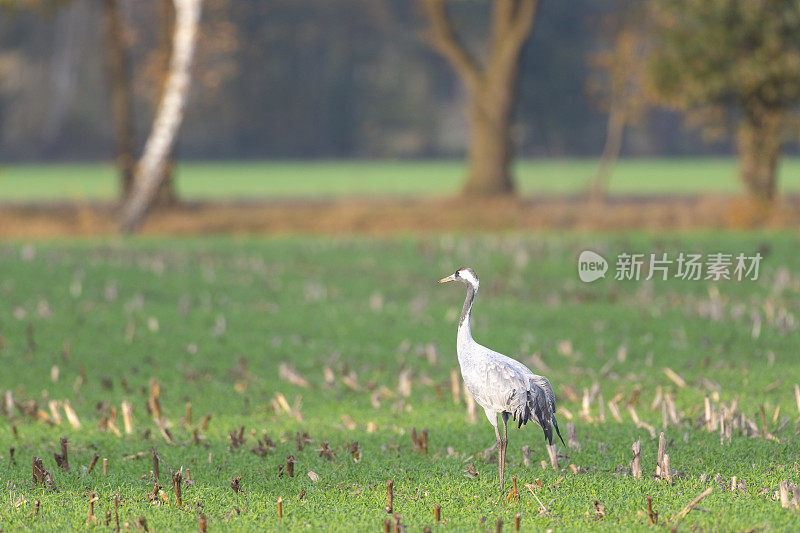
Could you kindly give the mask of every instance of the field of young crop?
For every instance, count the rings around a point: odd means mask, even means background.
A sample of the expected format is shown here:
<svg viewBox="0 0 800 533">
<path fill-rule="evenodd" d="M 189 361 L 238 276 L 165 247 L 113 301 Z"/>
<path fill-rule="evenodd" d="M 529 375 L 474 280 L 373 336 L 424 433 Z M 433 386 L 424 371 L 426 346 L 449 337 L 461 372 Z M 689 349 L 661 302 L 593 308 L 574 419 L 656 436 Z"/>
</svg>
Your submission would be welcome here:
<svg viewBox="0 0 800 533">
<path fill-rule="evenodd" d="M 780 483 L 800 484 L 797 387 L 800 332 L 800 238 L 795 234 L 742 233 L 644 236 L 560 234 L 367 239 L 325 237 L 98 240 L 0 244 L 0 485 L 0 531 L 81 529 L 89 523 L 132 530 L 241 530 L 245 529 L 381 531 L 387 519 L 411 530 L 494 530 L 513 531 L 517 513 L 523 530 L 650 530 L 646 499 L 650 496 L 656 528 L 794 531 L 798 523 L 797 495 L 788 486 L 782 507 Z M 539 427 L 510 430 L 504 497 L 499 495 L 493 430 L 479 409 L 472 422 L 463 392 L 453 389 L 456 325 L 464 295 L 463 287 L 435 283 L 461 266 L 472 266 L 482 279 L 473 314 L 473 335 L 481 343 L 515 357 L 551 380 L 559 401 L 558 420 L 567 446 L 557 443 L 557 469 L 552 469 Z M 763 254 L 758 281 L 613 280 L 613 274 L 587 285 L 577 278 L 577 256 L 590 248 L 611 261 L 621 252 Z M 659 432 L 664 431 L 669 468 L 656 477 Z M 641 479 L 631 474 L 632 444 L 641 442 Z M 427 432 L 427 445 L 412 445 L 412 431 Z M 41 482 L 34 482 L 33 456 L 42 459 Z M 387 513 L 387 480 L 393 480 L 392 515 Z M 66 438 L 67 462 L 61 458 L 61 437 Z M 710 490 L 706 497 L 682 513 L 693 499 Z M 530 445 L 530 464 L 525 464 L 522 447 Z M 509 495 L 514 475 L 518 493 Z"/>
<path fill-rule="evenodd" d="M 189 162 L 179 165 L 176 175 L 178 195 L 185 200 L 264 199 L 397 195 L 410 196 L 451 195 L 457 193 L 464 177 L 465 167 L 462 161 L 342 161 Z M 611 194 L 673 194 L 742 193 L 742 188 L 737 178 L 737 161 L 732 158 L 672 158 L 668 159 L 623 159 L 616 165 L 610 184 Z M 77 201 L 109 201 L 118 198 L 118 180 L 112 164 L 17 164 L 0 167 L 0 202 Z M 597 161 L 593 159 L 537 159 L 517 161 L 514 174 L 522 195 L 582 193 L 586 190 L 597 169 Z M 785 158 L 779 170 L 779 190 L 796 193 L 800 188 L 800 158 Z"/>
</svg>

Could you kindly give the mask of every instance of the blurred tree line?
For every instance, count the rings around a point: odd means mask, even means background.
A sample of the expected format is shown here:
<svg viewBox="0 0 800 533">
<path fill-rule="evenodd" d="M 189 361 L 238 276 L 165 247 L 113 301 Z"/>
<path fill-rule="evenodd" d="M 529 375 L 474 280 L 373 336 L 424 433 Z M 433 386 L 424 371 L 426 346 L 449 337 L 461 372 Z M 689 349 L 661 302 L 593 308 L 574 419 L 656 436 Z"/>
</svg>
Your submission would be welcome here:
<svg viewBox="0 0 800 533">
<path fill-rule="evenodd" d="M 775 196 L 777 163 L 786 140 L 797 141 L 800 94 L 800 0 L 575 0 L 568 2 L 525 0 L 448 1 L 444 0 L 275 0 L 268 2 L 205 0 L 195 56 L 193 86 L 177 149 L 183 157 L 207 158 L 322 157 L 429 157 L 470 155 L 464 192 L 483 195 L 514 192 L 511 163 L 515 155 L 561 157 L 603 154 L 592 188 L 595 197 L 603 195 L 618 155 L 739 154 L 741 180 L 752 197 L 769 204 Z M 141 149 L 162 95 L 170 52 L 171 0 L 0 0 L 0 156 L 1 160 L 103 158 L 117 152 L 125 192 L 134 185 L 134 159 Z M 169 161 L 152 183 L 164 183 L 162 197 L 169 200 Z"/>
<path fill-rule="evenodd" d="M 194 71 L 196 79 L 179 143 L 180 156 L 198 158 L 331 157 L 426 157 L 463 155 L 469 134 L 464 113 L 466 90 L 444 60 L 424 41 L 425 17 L 417 3 L 407 0 L 274 0 L 269 2 L 206 0 Z M 1 0 L 0 27 L 0 156 L 4 161 L 108 158 L 114 151 L 108 67 L 109 42 L 105 33 L 106 0 Z M 592 54 L 612 38 L 605 20 L 628 9 L 630 3 L 617 0 L 574 0 L 570 2 L 540 2 L 532 34 L 522 49 L 513 138 L 518 153 L 530 156 L 586 156 L 599 154 L 605 143 L 606 111 L 587 89 Z M 132 142 L 140 152 L 163 80 L 163 1 L 116 0 L 132 81 Z M 639 124 L 622 149 L 629 154 L 727 153 L 728 144 L 700 145 L 695 134 L 681 130 L 679 118 L 661 113 Z M 487 40 L 490 2 L 451 2 L 450 10 L 456 30 L 472 45 Z"/>
</svg>

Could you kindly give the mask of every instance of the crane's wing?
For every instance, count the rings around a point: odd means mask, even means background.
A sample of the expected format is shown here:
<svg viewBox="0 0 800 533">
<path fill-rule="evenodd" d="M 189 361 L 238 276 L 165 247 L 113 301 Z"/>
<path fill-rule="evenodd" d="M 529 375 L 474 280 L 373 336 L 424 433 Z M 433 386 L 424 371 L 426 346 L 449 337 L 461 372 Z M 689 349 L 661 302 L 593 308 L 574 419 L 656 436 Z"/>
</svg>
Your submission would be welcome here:
<svg viewBox="0 0 800 533">
<path fill-rule="evenodd" d="M 561 438 L 555 418 L 555 398 L 549 381 L 544 377 L 535 375 L 520 362 L 485 348 L 487 356 L 473 359 L 467 367 L 461 369 L 465 384 L 477 403 L 485 408 L 499 413 L 506 412 L 510 414 L 520 427 L 532 420 L 542 427 L 546 440 L 552 445 L 553 427 Z"/>
</svg>

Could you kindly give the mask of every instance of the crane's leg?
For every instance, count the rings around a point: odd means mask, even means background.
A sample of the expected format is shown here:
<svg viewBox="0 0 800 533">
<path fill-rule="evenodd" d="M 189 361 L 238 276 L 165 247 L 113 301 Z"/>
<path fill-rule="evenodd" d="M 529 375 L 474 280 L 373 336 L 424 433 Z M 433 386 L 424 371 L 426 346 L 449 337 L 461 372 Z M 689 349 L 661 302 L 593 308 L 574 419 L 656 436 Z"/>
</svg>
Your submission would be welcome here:
<svg viewBox="0 0 800 533">
<path fill-rule="evenodd" d="M 504 479 L 505 461 L 507 445 L 507 423 L 509 415 L 505 412 L 501 414 L 503 422 L 503 434 L 499 451 L 500 487 L 502 495 L 504 487 Z"/>
<path fill-rule="evenodd" d="M 501 493 L 502 493 L 503 481 L 503 471 L 502 440 L 495 422 L 494 427 L 496 438 L 496 446 L 498 454 L 498 466 L 500 486 Z"/>
</svg>

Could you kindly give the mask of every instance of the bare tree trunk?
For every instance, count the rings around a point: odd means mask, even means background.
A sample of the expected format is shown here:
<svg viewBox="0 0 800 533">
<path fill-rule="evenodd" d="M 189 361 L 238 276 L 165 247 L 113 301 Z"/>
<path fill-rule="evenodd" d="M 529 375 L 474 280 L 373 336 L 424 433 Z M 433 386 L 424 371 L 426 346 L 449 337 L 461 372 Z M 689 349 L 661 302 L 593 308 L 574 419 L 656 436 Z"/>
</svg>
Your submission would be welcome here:
<svg viewBox="0 0 800 533">
<path fill-rule="evenodd" d="M 499 195 L 513 192 L 514 186 L 511 175 L 511 163 L 512 155 L 510 133 L 510 113 L 505 109 L 488 94 L 472 97 L 469 114 L 472 133 L 469 150 L 469 167 L 467 179 L 463 190 L 466 195 Z"/>
<path fill-rule="evenodd" d="M 758 112 L 748 111 L 746 117 L 740 125 L 737 137 L 740 169 L 739 173 L 749 195 L 756 200 L 764 204 L 771 204 L 776 194 L 776 170 L 780 149 L 783 117 L 780 111 L 770 110 L 765 110 Z"/>
<path fill-rule="evenodd" d="M 172 34 L 175 22 L 175 11 L 172 0 L 158 0 L 159 22 L 158 52 L 160 67 L 160 75 L 158 96 L 154 101 L 154 108 L 163 98 L 170 65 Z M 174 187 L 174 172 L 176 153 L 176 149 L 173 145 L 163 169 L 163 175 L 154 203 L 158 205 L 173 205 L 177 203 L 177 197 Z"/>
<path fill-rule="evenodd" d="M 119 11 L 118 0 L 105 0 L 104 7 L 104 19 L 106 43 L 106 50 L 110 88 L 111 112 L 116 148 L 116 163 L 120 174 L 121 184 L 121 197 L 122 203 L 129 197 L 133 187 L 134 167 L 134 157 L 131 82 L 129 61 L 125 49 L 123 25 Z"/>
<path fill-rule="evenodd" d="M 531 32 L 537 8 L 537 0 L 494 0 L 492 11 L 488 58 L 484 66 L 479 65 L 477 61 L 458 40 L 454 33 L 445 5 L 446 0 L 419 0 L 430 23 L 429 39 L 434 48 L 445 57 L 463 81 L 469 93 L 468 114 L 472 135 L 469 151 L 469 169 L 463 192 L 469 195 L 484 196 L 510 194 L 514 192 L 514 183 L 511 176 L 512 147 L 511 130 L 513 106 L 515 99 L 521 49 Z"/>
<path fill-rule="evenodd" d="M 621 150 L 625 125 L 625 120 L 624 113 L 617 105 L 612 105 L 610 110 L 607 124 L 606 141 L 600 160 L 599 167 L 591 186 L 590 195 L 592 199 L 598 200 L 604 197 L 608 191 L 608 185 L 613 168 L 617 161 Z"/>
<path fill-rule="evenodd" d="M 174 174 L 176 157 L 176 150 L 174 146 L 171 151 L 165 162 L 159 187 L 154 200 L 154 204 L 160 206 L 175 206 L 179 200 L 175 188 Z"/>
<path fill-rule="evenodd" d="M 170 152 L 173 148 L 182 119 L 191 81 L 191 65 L 194 53 L 201 9 L 202 0 L 174 0 L 176 14 L 170 68 L 163 97 L 158 107 L 151 132 L 145 146 L 143 154 L 137 166 L 134 187 L 131 197 L 123 207 L 120 223 L 120 231 L 130 233 L 138 228 L 154 199 L 164 174 L 164 168 Z"/>
</svg>

